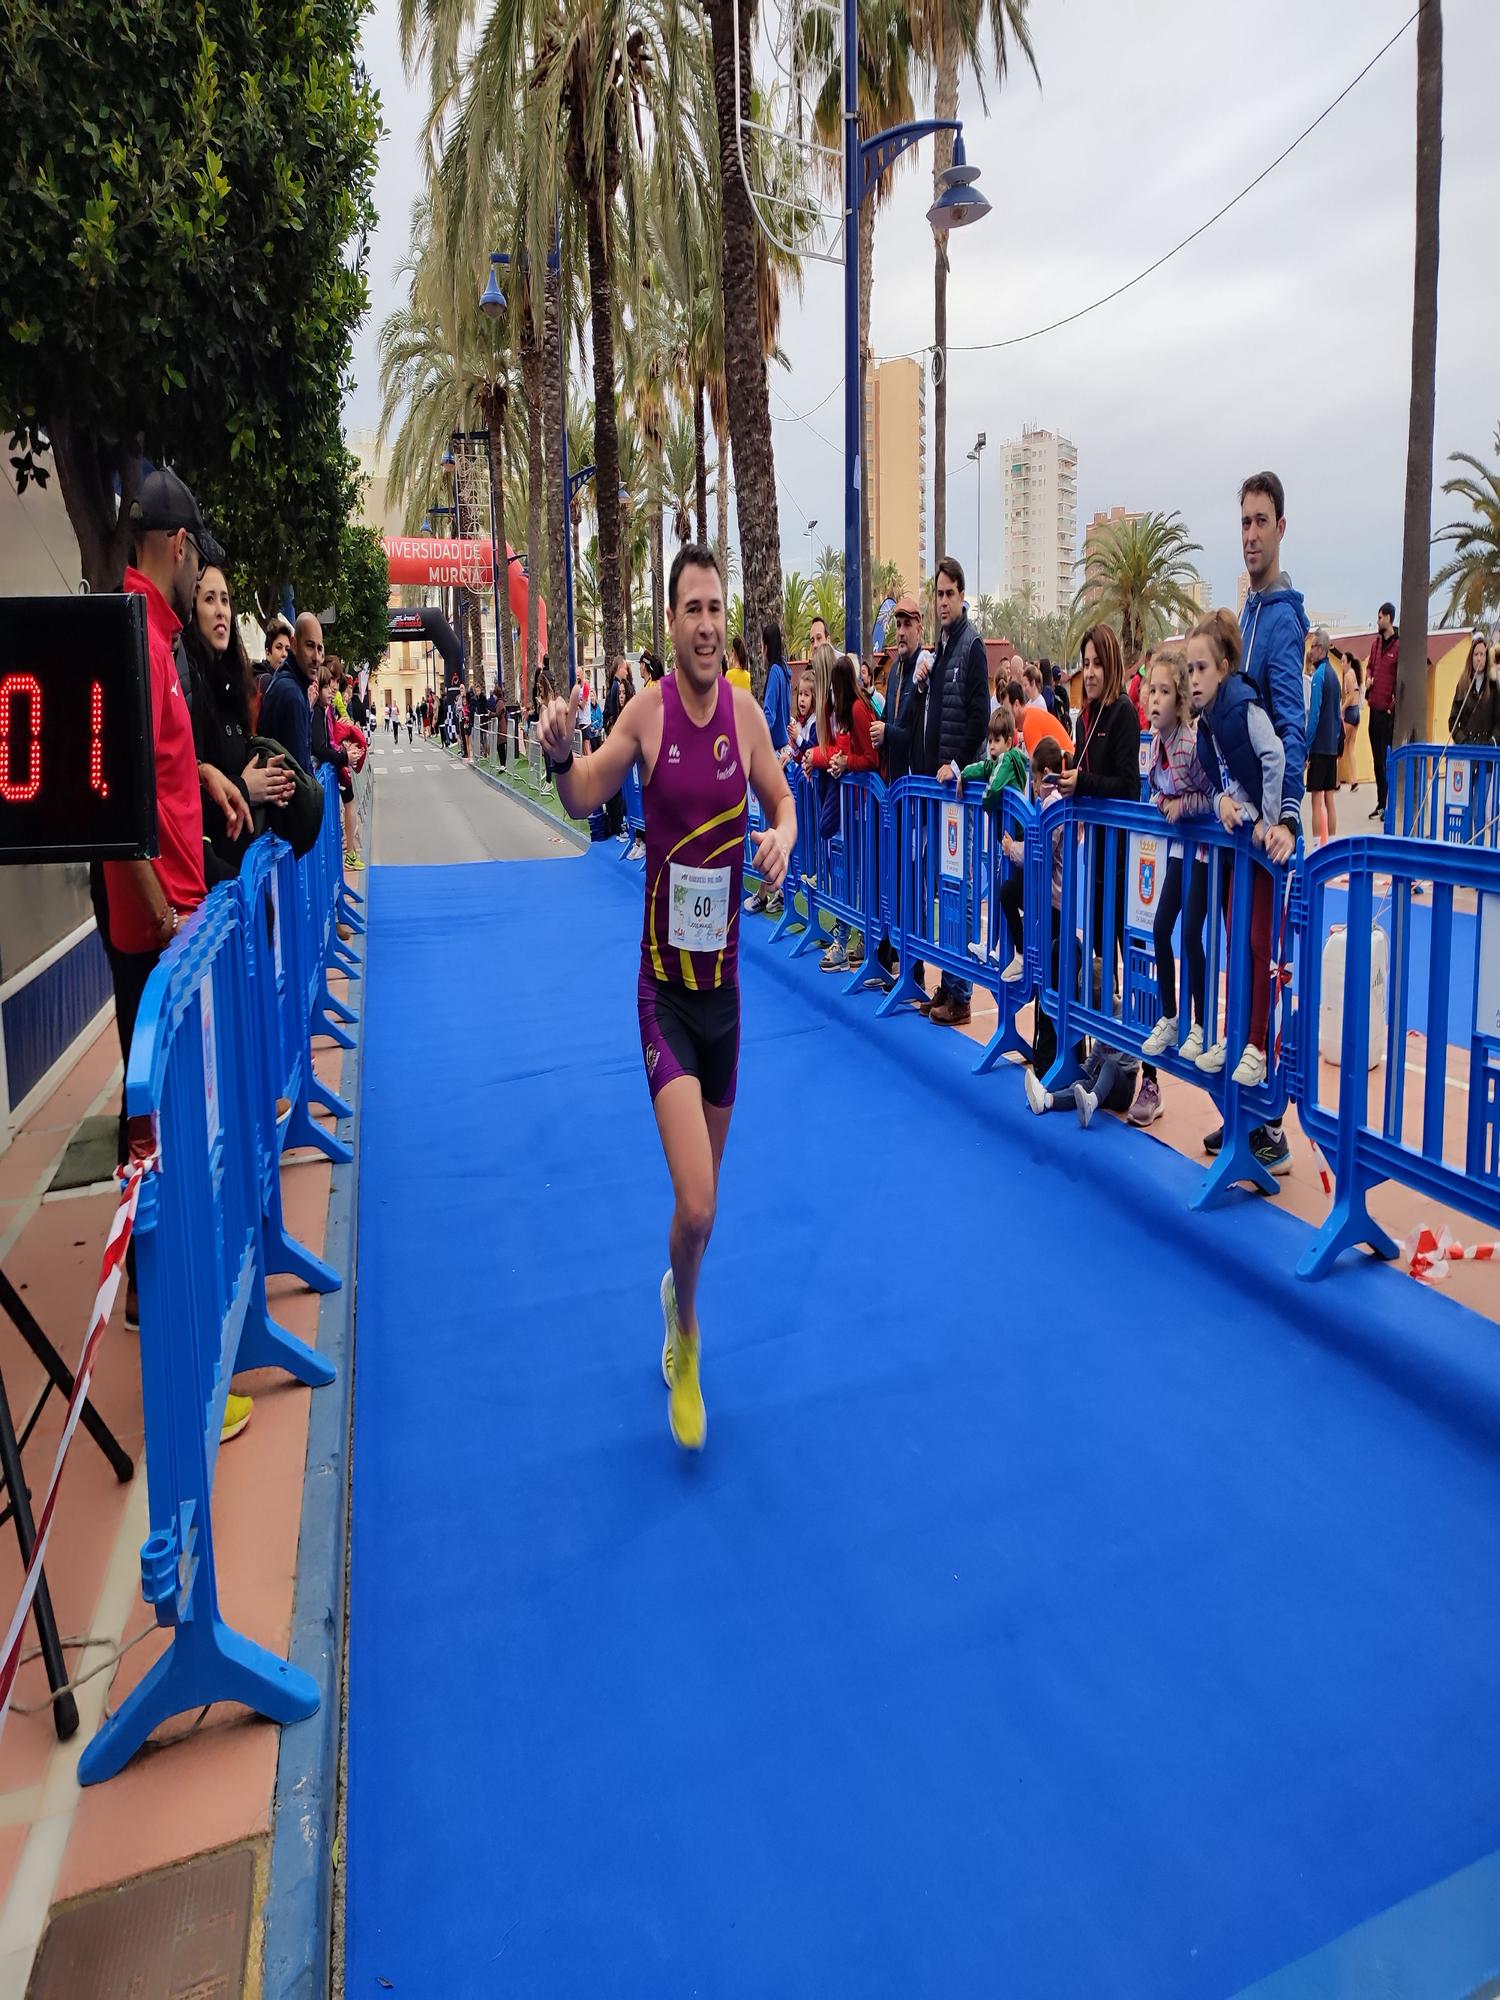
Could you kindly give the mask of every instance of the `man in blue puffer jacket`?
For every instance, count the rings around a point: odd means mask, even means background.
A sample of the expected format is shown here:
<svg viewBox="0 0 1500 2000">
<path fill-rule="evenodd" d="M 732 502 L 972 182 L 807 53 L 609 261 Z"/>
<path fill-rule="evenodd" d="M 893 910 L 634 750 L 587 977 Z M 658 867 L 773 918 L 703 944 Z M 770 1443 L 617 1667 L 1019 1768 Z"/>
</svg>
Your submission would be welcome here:
<svg viewBox="0 0 1500 2000">
<path fill-rule="evenodd" d="M 1289 859 L 1300 836 L 1304 770 L 1307 752 L 1306 717 L 1303 689 L 1303 667 L 1308 625 L 1301 596 L 1281 568 L 1280 553 L 1286 527 L 1284 488 L 1274 471 L 1252 474 L 1240 488 L 1242 550 L 1251 588 L 1240 618 L 1244 675 L 1270 717 L 1284 751 L 1284 775 L 1279 823 L 1270 830 L 1265 848 L 1270 859 L 1278 863 Z"/>
</svg>

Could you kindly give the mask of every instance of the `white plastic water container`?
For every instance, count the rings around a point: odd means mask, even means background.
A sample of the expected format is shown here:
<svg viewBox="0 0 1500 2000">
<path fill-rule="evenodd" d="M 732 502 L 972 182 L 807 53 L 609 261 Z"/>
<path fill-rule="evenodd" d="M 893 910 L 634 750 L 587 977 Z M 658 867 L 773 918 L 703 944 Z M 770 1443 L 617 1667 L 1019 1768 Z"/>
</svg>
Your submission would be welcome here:
<svg viewBox="0 0 1500 2000">
<path fill-rule="evenodd" d="M 1321 998 L 1319 1017 L 1319 1051 L 1323 1060 L 1336 1065 L 1341 1063 L 1347 956 L 1347 930 L 1341 925 L 1332 930 L 1323 949 Z M 1388 940 L 1385 932 L 1376 925 L 1371 931 L 1369 1009 L 1369 1069 L 1376 1069 L 1385 1061 L 1388 973 Z"/>
</svg>

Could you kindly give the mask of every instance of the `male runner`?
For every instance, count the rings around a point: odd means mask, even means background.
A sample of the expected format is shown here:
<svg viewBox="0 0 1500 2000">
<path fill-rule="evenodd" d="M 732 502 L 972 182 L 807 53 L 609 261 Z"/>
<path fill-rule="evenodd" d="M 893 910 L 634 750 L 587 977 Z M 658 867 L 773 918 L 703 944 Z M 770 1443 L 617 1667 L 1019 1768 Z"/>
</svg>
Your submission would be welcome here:
<svg viewBox="0 0 1500 2000">
<path fill-rule="evenodd" d="M 538 736 L 553 764 L 560 801 L 579 820 L 618 792 L 631 765 L 639 762 L 646 823 L 646 900 L 638 991 L 642 1047 L 651 1096 L 676 1199 L 661 1297 L 666 1330 L 662 1358 L 673 1437 L 684 1449 L 701 1450 L 707 1430 L 700 1384 L 696 1287 L 715 1216 L 717 1183 L 735 1098 L 740 1015 L 737 969 L 748 786 L 753 786 L 768 823 L 755 848 L 756 865 L 769 888 L 780 889 L 796 837 L 795 809 L 760 706 L 720 673 L 726 644 L 723 582 L 713 550 L 689 543 L 677 552 L 669 577 L 668 612 L 677 670 L 627 703 L 602 747 L 577 765 L 572 754 L 574 719 L 587 695 L 581 682 L 538 715 Z"/>
</svg>

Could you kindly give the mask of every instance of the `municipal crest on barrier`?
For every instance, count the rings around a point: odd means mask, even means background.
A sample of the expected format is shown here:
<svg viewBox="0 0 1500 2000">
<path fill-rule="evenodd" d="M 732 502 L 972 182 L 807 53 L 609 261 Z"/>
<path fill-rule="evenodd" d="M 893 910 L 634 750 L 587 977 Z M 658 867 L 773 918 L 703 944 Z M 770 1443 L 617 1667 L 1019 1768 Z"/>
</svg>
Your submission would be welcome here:
<svg viewBox="0 0 1500 2000">
<path fill-rule="evenodd" d="M 943 810 L 942 839 L 940 858 L 940 871 L 943 878 L 949 880 L 962 880 L 963 870 L 961 811 L 956 803 L 945 803 Z"/>
<path fill-rule="evenodd" d="M 1141 856 L 1138 862 L 1138 892 L 1140 900 L 1143 904 L 1151 904 L 1154 899 L 1155 871 L 1156 867 L 1155 859 Z"/>
</svg>

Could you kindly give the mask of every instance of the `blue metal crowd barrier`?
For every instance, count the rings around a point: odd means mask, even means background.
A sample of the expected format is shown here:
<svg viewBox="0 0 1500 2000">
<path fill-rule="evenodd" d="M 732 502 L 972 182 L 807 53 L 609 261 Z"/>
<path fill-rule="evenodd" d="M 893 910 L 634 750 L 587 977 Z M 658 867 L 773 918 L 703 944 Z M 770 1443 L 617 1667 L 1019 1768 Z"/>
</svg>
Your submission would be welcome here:
<svg viewBox="0 0 1500 2000">
<path fill-rule="evenodd" d="M 1307 861 L 1302 880 L 1304 949 L 1299 962 L 1299 1004 L 1308 1027 L 1300 1042 L 1297 1097 L 1300 1123 L 1326 1156 L 1335 1185 L 1334 1207 L 1297 1269 L 1310 1279 L 1327 1274 L 1343 1250 L 1361 1244 L 1390 1259 L 1398 1246 L 1368 1213 L 1369 1192 L 1385 1181 L 1398 1181 L 1492 1223 L 1500 1223 L 1500 853 L 1439 842 L 1367 837 L 1330 844 Z M 1323 942 L 1335 920 L 1347 924 L 1336 1107 L 1321 1102 L 1317 1024 L 1324 996 Z M 1372 1022 L 1372 933 L 1379 924 L 1388 938 L 1388 1002 L 1384 1024 Z M 1409 1104 L 1408 1035 L 1426 1033 L 1425 1064 Z M 1467 1054 L 1468 1078 L 1449 1079 L 1448 1053 L 1455 1045 Z M 1383 1087 L 1372 1105 L 1372 1052 L 1383 1059 Z M 1448 1118 L 1450 1082 L 1462 1086 L 1462 1112 Z M 1472 893 L 1478 904 L 1473 911 L 1456 906 Z M 1383 1033 L 1384 1047 L 1372 1051 L 1372 1038 Z M 1377 901 L 1377 877 L 1389 883 Z"/>
<path fill-rule="evenodd" d="M 1399 836 L 1466 845 L 1484 849 L 1500 849 L 1500 746 L 1407 744 L 1391 752 L 1387 764 L 1386 833 Z"/>
<path fill-rule="evenodd" d="M 1271 1193 L 1275 1179 L 1254 1157 L 1250 1137 L 1257 1127 L 1280 1120 L 1288 1106 L 1292 1068 L 1292 1008 L 1282 968 L 1290 963 L 1289 866 L 1272 867 L 1252 845 L 1248 829 L 1229 834 L 1216 818 L 1183 822 L 1179 838 L 1157 810 L 1129 801 L 1075 799 L 1041 813 L 1043 828 L 1054 811 L 1062 816 L 1062 907 L 1042 918 L 1043 1006 L 1057 1028 L 1058 1054 L 1043 1082 L 1055 1089 L 1079 1075 L 1073 1047 L 1086 1036 L 1206 1089 L 1223 1113 L 1223 1144 L 1191 1206 L 1208 1207 L 1224 1201 L 1233 1185 L 1247 1180 Z M 1186 1039 L 1192 1007 L 1186 912 L 1203 920 L 1205 1044 L 1225 1046 L 1220 1072 L 1205 1072 L 1174 1048 L 1146 1057 L 1144 1045 L 1161 1014 L 1153 913 L 1165 882 L 1172 847 L 1181 847 L 1182 914 L 1173 929 L 1180 1041 Z M 1232 1075 L 1249 1040 L 1253 985 L 1251 927 L 1256 894 L 1269 895 L 1267 1079 L 1257 1086 L 1239 1086 Z M 1227 909 L 1227 939 L 1220 919 Z"/>
<path fill-rule="evenodd" d="M 804 806 L 815 835 L 811 851 L 812 866 L 802 873 L 799 884 L 807 899 L 808 922 L 792 953 L 794 957 L 826 941 L 818 920 L 821 912 L 861 933 L 867 953 L 873 952 L 885 935 L 882 854 L 882 831 L 886 792 L 878 776 L 854 773 L 837 782 L 817 772 L 804 774 Z M 867 984 L 872 976 L 863 964 L 852 972 L 843 989 L 852 993 Z M 828 835 L 822 834 L 822 816 L 829 803 L 838 823 Z"/>
<path fill-rule="evenodd" d="M 212 1527 L 212 1487 L 227 1394 L 237 1371 L 276 1366 L 310 1387 L 335 1379 L 329 1363 L 272 1319 L 266 1296 L 267 1273 L 291 1271 L 321 1291 L 339 1285 L 338 1274 L 287 1235 L 280 1200 L 277 1096 L 289 1096 L 288 1144 L 299 1112 L 322 1142 L 330 1140 L 307 1114 L 311 1094 L 336 1109 L 342 1100 L 311 1088 L 310 1033 L 321 1032 L 315 1005 L 325 992 L 343 886 L 337 788 L 328 787 L 330 802 L 316 846 L 299 860 L 271 834 L 251 844 L 239 880 L 216 887 L 154 968 L 142 998 L 124 1084 L 129 1119 L 151 1122 L 160 1165 L 142 1183 L 134 1237 L 151 1532 L 141 1550 L 142 1593 L 172 1637 L 167 1649 L 86 1747 L 78 1768 L 81 1783 L 112 1777 L 168 1717 L 216 1702 L 233 1701 L 281 1723 L 313 1714 L 320 1698 L 312 1678 L 227 1625 L 220 1613 Z M 347 1159 L 349 1150 L 335 1140 L 324 1149 Z"/>
<path fill-rule="evenodd" d="M 626 820 L 633 841 L 637 839 L 645 841 L 645 820 L 643 794 L 639 767 L 633 764 L 627 773 L 622 788 Z"/>
</svg>

